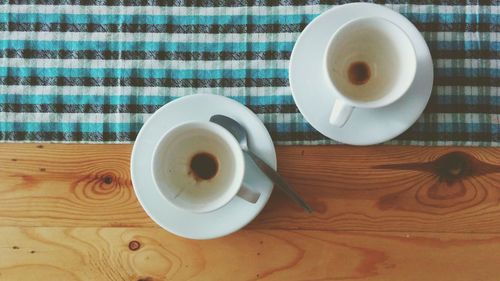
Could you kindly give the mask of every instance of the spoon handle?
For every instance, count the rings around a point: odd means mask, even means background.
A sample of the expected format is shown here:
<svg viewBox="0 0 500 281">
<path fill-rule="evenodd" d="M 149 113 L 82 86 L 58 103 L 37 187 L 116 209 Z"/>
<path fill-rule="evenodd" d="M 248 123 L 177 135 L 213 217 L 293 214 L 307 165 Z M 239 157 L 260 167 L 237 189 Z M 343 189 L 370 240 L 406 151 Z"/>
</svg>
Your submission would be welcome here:
<svg viewBox="0 0 500 281">
<path fill-rule="evenodd" d="M 256 155 L 252 152 L 248 150 L 244 150 L 245 153 L 250 156 L 255 163 L 264 173 L 269 179 L 291 198 L 307 211 L 310 213 L 314 210 L 302 199 L 302 197 L 297 194 L 287 182 L 271 167 Z"/>
</svg>

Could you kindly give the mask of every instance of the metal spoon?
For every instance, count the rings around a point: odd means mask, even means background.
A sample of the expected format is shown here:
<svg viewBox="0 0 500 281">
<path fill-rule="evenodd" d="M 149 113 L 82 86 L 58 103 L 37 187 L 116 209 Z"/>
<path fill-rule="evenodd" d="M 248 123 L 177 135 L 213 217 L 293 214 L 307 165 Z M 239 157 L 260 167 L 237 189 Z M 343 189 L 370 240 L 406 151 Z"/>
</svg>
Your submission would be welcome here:
<svg viewBox="0 0 500 281">
<path fill-rule="evenodd" d="M 271 180 L 286 194 L 295 201 L 306 210 L 310 213 L 313 211 L 312 209 L 292 188 L 276 171 L 251 151 L 249 150 L 248 146 L 247 133 L 245 129 L 239 123 L 233 119 L 223 115 L 215 115 L 210 118 L 211 123 L 212 122 L 220 125 L 229 131 L 236 139 L 239 143 L 244 153 L 245 153 L 251 158 L 270 180 Z"/>
</svg>

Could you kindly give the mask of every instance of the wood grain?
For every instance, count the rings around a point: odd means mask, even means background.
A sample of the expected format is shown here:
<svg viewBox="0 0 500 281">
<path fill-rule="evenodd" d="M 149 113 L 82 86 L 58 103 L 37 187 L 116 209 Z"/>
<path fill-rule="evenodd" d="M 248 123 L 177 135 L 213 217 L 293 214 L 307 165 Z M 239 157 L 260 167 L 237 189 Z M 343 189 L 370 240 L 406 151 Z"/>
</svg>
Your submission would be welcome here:
<svg viewBox="0 0 500 281">
<path fill-rule="evenodd" d="M 451 280 L 498 280 L 499 270 L 500 235 L 490 234 L 451 234 L 445 235 L 416 233 L 345 233 L 314 231 L 248 230 L 220 239 L 205 241 L 187 240 L 173 236 L 162 230 L 154 228 L 90 228 L 0 227 L 0 281 L 63 280 L 67 281 L 90 280 L 121 281 L 198 280 L 202 281 L 219 280 L 405 280 Z"/>
<path fill-rule="evenodd" d="M 306 198 L 318 212 L 309 217 L 301 212 L 296 206 L 289 204 L 287 198 L 276 192 L 271 199 L 268 209 L 260 216 L 256 226 L 260 228 L 272 227 L 285 228 L 295 225 L 303 229 L 374 231 L 480 232 L 487 233 L 499 233 L 500 226 L 500 148 L 404 147 L 378 146 L 370 147 L 279 147 L 279 170 Z"/>
<path fill-rule="evenodd" d="M 490 148 L 446 148 L 381 146 L 371 147 L 330 146 L 326 147 L 278 147 L 279 170 L 318 212 L 308 216 L 278 191 L 274 192 L 268 205 L 257 219 L 248 227 L 254 229 L 298 229 L 321 230 L 466 232 L 500 233 L 500 224 L 496 223 L 500 217 L 500 173 L 496 170 L 500 162 L 500 149 Z M 130 181 L 129 164 L 131 145 L 0 144 L 0 226 L 36 226 L 151 227 L 156 226 L 146 215 L 137 201 Z M 455 180 L 443 179 L 436 172 L 430 163 L 435 163 L 440 157 L 460 150 L 471 159 L 471 168 Z"/>
<path fill-rule="evenodd" d="M 312 215 L 306 214 L 278 191 L 274 192 L 269 203 L 256 220 L 243 230 L 223 238 L 205 241 L 194 241 L 177 237 L 156 226 L 144 212 L 134 195 L 129 173 L 130 145 L 0 144 L 0 275 L 0 281 L 49 280 L 157 281 L 162 280 L 451 280 L 497 280 L 500 275 L 500 148 L 442 148 L 385 146 L 365 147 L 332 146 L 324 147 L 277 147 L 279 170 L 316 210 Z"/>
<path fill-rule="evenodd" d="M 367 231 L 410 231 L 500 233 L 500 148 L 446 148 L 381 146 L 370 147 L 326 146 L 322 147 L 278 147 L 279 170 L 317 211 L 311 215 L 306 214 L 277 190 L 273 194 L 269 203 L 262 213 L 248 228 L 253 229 L 285 229 Z M 155 227 L 154 223 L 148 218 L 135 198 L 129 174 L 129 159 L 132 145 L 0 144 L 0 226 L 32 226 Z M 463 160 L 468 163 L 443 168 L 447 162 L 456 163 Z M 442 162 L 443 156 L 453 155 L 447 160 Z M 463 153 L 456 157 L 452 157 L 458 152 Z"/>
<path fill-rule="evenodd" d="M 2 181 L 0 185 L 0 225 L 47 226 L 154 226 L 137 201 L 131 184 L 129 168 L 129 159 L 132 146 L 128 145 L 60 145 L 44 144 L 36 145 L 14 144 L 0 144 L 0 177 Z"/>
</svg>

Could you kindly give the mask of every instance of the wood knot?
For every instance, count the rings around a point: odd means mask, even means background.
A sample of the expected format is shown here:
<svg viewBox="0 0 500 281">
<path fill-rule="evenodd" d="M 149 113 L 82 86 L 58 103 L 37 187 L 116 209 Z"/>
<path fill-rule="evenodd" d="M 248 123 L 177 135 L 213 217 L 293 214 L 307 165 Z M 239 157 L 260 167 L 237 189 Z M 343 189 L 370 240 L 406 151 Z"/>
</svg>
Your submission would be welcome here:
<svg viewBox="0 0 500 281">
<path fill-rule="evenodd" d="M 93 204 L 94 207 L 103 206 L 107 208 L 111 207 L 112 205 L 117 206 L 121 206 L 121 204 L 127 203 L 133 200 L 132 193 L 134 192 L 124 186 L 127 184 L 120 182 L 119 174 L 117 174 L 110 172 L 99 174 L 95 174 L 83 175 L 75 179 L 75 180 L 71 185 L 71 191 L 74 195 L 81 203 L 86 202 Z"/>
<path fill-rule="evenodd" d="M 131 251 L 135 251 L 139 249 L 140 249 L 141 245 L 140 242 L 139 242 L 135 240 L 134 240 L 130 242 L 128 246 Z"/>
<path fill-rule="evenodd" d="M 155 281 L 150 277 L 145 277 L 144 278 L 140 278 L 136 281 Z"/>
<path fill-rule="evenodd" d="M 37 145 L 36 147 L 40 149 L 44 148 L 44 146 L 42 145 Z"/>
<path fill-rule="evenodd" d="M 109 175 L 107 175 L 102 178 L 104 179 L 102 179 L 105 184 L 111 184 L 113 181 L 113 177 Z"/>
<path fill-rule="evenodd" d="M 439 176 L 441 180 L 445 181 L 450 182 L 466 177 L 472 173 L 472 169 L 471 158 L 468 154 L 461 152 L 451 152 L 440 157 L 434 161 L 435 172 Z"/>
<path fill-rule="evenodd" d="M 379 208 L 383 210 L 391 208 L 396 208 L 402 210 L 422 212 L 424 206 L 426 212 L 437 214 L 445 214 L 470 207 L 482 203 L 488 196 L 488 189 L 482 187 L 489 187 L 475 178 L 488 174 L 500 172 L 500 165 L 486 162 L 470 154 L 460 151 L 454 151 L 440 156 L 435 160 L 423 162 L 413 162 L 378 165 L 373 167 L 379 169 L 384 169 L 414 171 L 420 171 L 427 175 L 418 182 L 413 183 L 413 187 L 407 188 L 403 188 L 395 192 L 384 195 L 378 202 Z"/>
</svg>

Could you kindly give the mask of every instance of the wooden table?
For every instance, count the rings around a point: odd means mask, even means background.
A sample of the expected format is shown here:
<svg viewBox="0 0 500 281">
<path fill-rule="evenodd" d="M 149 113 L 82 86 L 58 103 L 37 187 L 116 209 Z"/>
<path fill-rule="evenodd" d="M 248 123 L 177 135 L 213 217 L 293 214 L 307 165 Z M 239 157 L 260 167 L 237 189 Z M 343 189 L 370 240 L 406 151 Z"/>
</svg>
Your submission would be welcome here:
<svg viewBox="0 0 500 281">
<path fill-rule="evenodd" d="M 134 194 L 129 173 L 129 159 L 132 145 L 0 144 L 0 280 L 16 281 L 21 280 L 131 280 L 135 281 L 178 280 L 488 280 L 500 280 L 500 148 L 444 148 L 381 146 L 365 147 L 330 146 L 320 147 L 278 147 L 279 170 L 318 212 L 306 214 L 276 189 L 262 213 L 245 229 L 227 237 L 206 241 L 194 241 L 177 237 L 156 226 L 141 208 Z"/>
</svg>

